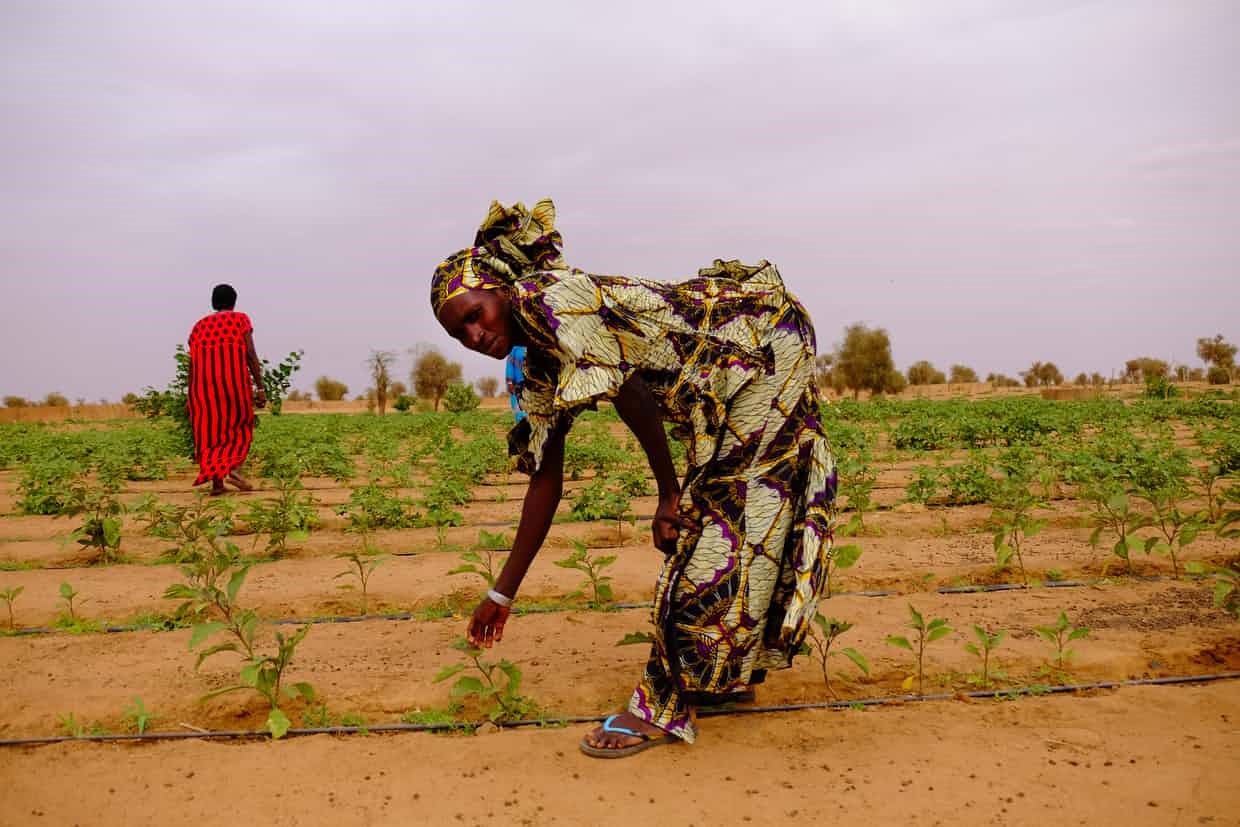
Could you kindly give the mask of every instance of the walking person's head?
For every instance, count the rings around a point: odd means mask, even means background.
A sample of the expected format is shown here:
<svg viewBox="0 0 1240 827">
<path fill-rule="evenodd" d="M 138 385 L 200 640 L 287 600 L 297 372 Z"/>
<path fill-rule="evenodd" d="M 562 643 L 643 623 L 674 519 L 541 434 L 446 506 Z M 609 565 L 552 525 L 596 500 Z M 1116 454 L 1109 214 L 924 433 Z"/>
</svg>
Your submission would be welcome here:
<svg viewBox="0 0 1240 827">
<path fill-rule="evenodd" d="M 235 308 L 237 296 L 236 290 L 230 285 L 226 284 L 219 284 L 214 287 L 212 293 L 211 302 L 213 310 L 218 311 L 223 311 L 232 310 Z"/>
</svg>

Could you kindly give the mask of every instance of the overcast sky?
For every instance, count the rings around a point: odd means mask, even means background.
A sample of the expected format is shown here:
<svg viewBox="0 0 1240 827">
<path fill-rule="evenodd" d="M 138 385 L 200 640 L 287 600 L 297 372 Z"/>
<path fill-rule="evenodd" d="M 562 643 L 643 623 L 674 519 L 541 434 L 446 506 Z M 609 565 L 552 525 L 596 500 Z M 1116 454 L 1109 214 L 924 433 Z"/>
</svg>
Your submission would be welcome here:
<svg viewBox="0 0 1240 827">
<path fill-rule="evenodd" d="M 888 328 L 898 366 L 922 359 L 1014 374 L 1036 360 L 1054 360 L 1064 372 L 1111 371 L 1139 354 L 1198 365 L 1195 338 L 1240 330 L 1240 1 L 860 0 L 792 3 L 564 2 L 153 2 L 5 0 L 0 5 L 0 351 L 0 393 L 107 398 L 169 379 L 172 351 L 208 307 L 213 283 L 234 283 L 263 357 L 306 350 L 300 388 L 326 373 L 362 391 L 370 349 L 405 351 L 418 343 L 437 344 L 473 376 L 503 374 L 499 364 L 463 351 L 438 329 L 428 308 L 427 277 L 444 255 L 469 244 L 490 200 L 556 199 L 568 262 L 593 272 L 682 279 L 717 257 L 773 260 L 812 313 L 824 352 L 857 320 Z"/>
</svg>

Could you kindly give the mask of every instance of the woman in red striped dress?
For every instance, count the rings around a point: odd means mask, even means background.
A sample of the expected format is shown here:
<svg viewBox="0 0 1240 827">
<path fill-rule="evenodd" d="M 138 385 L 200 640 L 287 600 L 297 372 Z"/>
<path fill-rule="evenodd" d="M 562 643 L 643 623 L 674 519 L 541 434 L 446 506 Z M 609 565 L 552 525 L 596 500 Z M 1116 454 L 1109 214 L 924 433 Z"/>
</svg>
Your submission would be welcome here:
<svg viewBox="0 0 1240 827">
<path fill-rule="evenodd" d="M 225 480 L 242 490 L 251 490 L 252 486 L 238 472 L 250 449 L 255 421 L 254 406 L 265 407 L 266 397 L 262 382 L 262 368 L 253 343 L 251 322 L 246 314 L 235 311 L 236 290 L 223 283 L 212 290 L 213 313 L 196 322 L 189 337 L 190 367 L 187 405 L 194 438 L 195 458 L 201 469 L 194 486 L 211 480 L 213 495 L 223 494 Z M 255 390 L 250 392 L 250 379 Z"/>
</svg>

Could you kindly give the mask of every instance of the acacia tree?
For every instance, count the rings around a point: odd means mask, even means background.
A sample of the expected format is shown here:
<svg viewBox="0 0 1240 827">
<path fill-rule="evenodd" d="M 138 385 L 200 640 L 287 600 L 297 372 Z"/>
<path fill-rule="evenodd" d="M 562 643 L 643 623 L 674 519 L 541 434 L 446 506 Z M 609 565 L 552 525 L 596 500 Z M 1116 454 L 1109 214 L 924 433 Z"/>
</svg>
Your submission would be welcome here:
<svg viewBox="0 0 1240 827">
<path fill-rule="evenodd" d="M 1125 362 L 1124 381 L 1138 383 L 1147 381 L 1152 378 L 1167 377 L 1169 372 L 1168 362 L 1150 357 L 1141 357 Z"/>
<path fill-rule="evenodd" d="M 833 355 L 833 385 L 852 390 L 856 398 L 863 389 L 875 394 L 900 392 L 904 385 L 904 378 L 894 366 L 889 335 L 884 328 L 871 329 L 861 322 L 846 327 L 843 341 L 837 347 Z"/>
<path fill-rule="evenodd" d="M 1197 340 L 1196 352 L 1206 365 L 1207 369 L 1212 366 L 1232 369 L 1237 351 L 1237 346 L 1226 341 L 1220 333 L 1212 338 L 1201 338 Z"/>
<path fill-rule="evenodd" d="M 928 360 L 921 360 L 912 364 L 907 371 L 908 383 L 913 386 L 935 384 L 943 384 L 946 380 L 946 376 L 942 371 L 938 370 Z"/>
<path fill-rule="evenodd" d="M 975 370 L 962 364 L 954 364 L 950 366 L 949 382 L 953 384 L 978 383 L 979 379 Z"/>
<path fill-rule="evenodd" d="M 491 376 L 479 378 L 476 382 L 476 386 L 481 396 L 485 398 L 493 397 L 497 395 L 499 386 L 499 382 L 498 378 Z"/>
<path fill-rule="evenodd" d="M 320 376 L 314 383 L 315 391 L 321 401 L 338 401 L 344 399 L 347 395 L 349 390 L 346 384 L 337 380 L 332 379 L 326 376 Z"/>
<path fill-rule="evenodd" d="M 440 403 L 450 384 L 461 381 L 462 368 L 459 363 L 449 361 L 435 349 L 426 349 L 416 359 L 411 376 L 411 380 L 418 397 L 431 400 L 434 406 L 434 410 L 438 411 Z"/>
<path fill-rule="evenodd" d="M 396 355 L 393 351 L 379 350 L 372 350 L 367 360 L 367 365 L 371 373 L 376 404 L 379 415 L 384 415 L 391 381 L 390 376 L 390 371 L 396 359 Z"/>
<path fill-rule="evenodd" d="M 1052 362 L 1043 363 L 1036 360 L 1029 369 L 1020 373 L 1026 387 L 1051 386 L 1062 384 L 1064 379 L 1062 374 L 1056 365 Z"/>
</svg>

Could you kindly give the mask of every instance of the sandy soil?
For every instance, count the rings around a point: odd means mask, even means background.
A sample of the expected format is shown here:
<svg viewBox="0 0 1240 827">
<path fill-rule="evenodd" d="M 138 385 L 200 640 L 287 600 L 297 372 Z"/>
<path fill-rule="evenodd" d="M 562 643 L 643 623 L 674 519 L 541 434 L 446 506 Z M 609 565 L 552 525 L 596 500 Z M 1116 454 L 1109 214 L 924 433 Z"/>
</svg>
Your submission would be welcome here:
<svg viewBox="0 0 1240 827">
<path fill-rule="evenodd" d="M 575 749 L 585 727 L 464 736 L 401 735 L 238 743 L 78 744 L 0 750 L 1 824 L 149 824 L 184 818 L 200 824 L 489 824 L 499 820 L 524 824 L 732 824 L 860 818 L 876 823 L 977 824 L 1239 824 L 1240 681 L 1192 687 L 1141 687 L 1075 696 L 1029 697 L 1016 701 L 896 703 L 873 709 L 703 719 L 699 744 L 657 749 L 625 762 L 591 762 Z M 859 565 L 839 575 L 836 591 L 888 590 L 889 596 L 836 595 L 821 610 L 856 625 L 837 643 L 863 652 L 872 668 L 863 676 L 845 658 L 831 658 L 829 689 L 818 664 L 805 657 L 758 688 L 760 705 L 903 696 L 914 668 L 909 654 L 884 642 L 891 634 L 907 634 L 908 606 L 948 621 L 956 632 L 927 649 L 924 692 L 962 692 L 978 686 L 979 660 L 965 650 L 974 624 L 1009 632 L 991 664 L 997 688 L 1240 671 L 1240 624 L 1212 605 L 1209 581 L 1169 580 L 1170 564 L 1160 557 L 1136 559 L 1136 573 L 1162 580 L 1128 578 L 1105 552 L 1091 550 L 1078 501 L 1056 500 L 1040 513 L 1049 525 L 1027 548 L 1033 577 L 1101 578 L 1093 587 L 940 595 L 938 587 L 1015 579 L 994 572 L 988 507 L 929 508 L 899 503 L 916 461 L 889 454 L 874 497 L 884 509 L 867 516 L 864 535 L 840 540 L 864 548 Z M 370 610 L 415 610 L 420 619 L 315 625 L 299 649 L 289 680 L 312 682 L 332 717 L 356 716 L 370 724 L 394 723 L 406 713 L 446 708 L 450 689 L 431 678 L 461 656 L 451 647 L 483 585 L 477 577 L 449 574 L 483 527 L 510 531 L 524 488 L 517 477 L 480 486 L 441 550 L 432 529 L 379 532 L 376 543 L 390 555 L 371 580 Z M 235 659 L 225 653 L 195 669 L 187 631 L 0 637 L 0 738 L 59 734 L 68 713 L 88 728 L 126 732 L 123 709 L 140 696 L 159 730 L 261 728 L 266 711 L 243 693 L 199 703 L 201 695 L 236 682 Z M 617 541 L 615 524 L 558 523 L 524 586 L 521 603 L 553 610 L 514 617 L 494 657 L 510 659 L 524 671 L 523 691 L 549 715 L 600 715 L 622 706 L 647 655 L 646 646 L 615 646 L 626 633 L 649 629 L 649 610 L 589 611 L 574 596 L 581 576 L 553 565 L 580 539 L 597 548 L 616 545 L 617 562 L 608 571 L 620 602 L 647 601 L 661 558 L 647 543 L 648 524 L 640 521 Z M 16 474 L 0 473 L 0 563 L 0 587 L 23 586 L 14 614 L 20 626 L 49 625 L 63 611 L 57 586 L 70 581 L 80 593 L 79 612 L 92 620 L 120 622 L 173 608 L 162 596 L 178 570 L 158 561 L 166 545 L 127 519 L 121 565 L 93 566 L 67 537 L 74 520 L 14 515 Z M 345 563 L 334 555 L 359 546 L 335 512 L 350 490 L 332 480 L 307 480 L 324 525 L 279 560 L 255 563 L 241 601 L 269 618 L 344 615 L 358 610 L 357 592 L 340 590 Z M 1091 631 L 1061 672 L 1034 627 L 1051 623 L 1061 611 Z M 129 486 L 127 494 L 188 502 L 187 475 Z M 1216 561 L 1236 555 L 1237 545 L 1202 535 L 1183 558 Z M 246 552 L 261 553 L 265 537 L 234 537 Z M 301 702 L 287 707 L 296 725 L 308 710 Z M 648 497 L 633 503 L 638 516 L 654 512 Z"/>
<path fill-rule="evenodd" d="M 1234 825 L 1240 823 L 1240 788 L 1234 782 L 1240 759 L 1240 683 L 1180 688 L 1133 688 L 1076 697 L 1027 698 L 1016 702 L 944 702 L 839 712 L 806 712 L 709 720 L 697 745 L 660 747 L 624 761 L 603 763 L 580 756 L 574 744 L 587 729 L 519 730 L 472 738 L 421 734 L 340 738 L 324 736 L 270 743 L 166 743 L 154 745 L 66 745 L 0 753 L 0 783 L 5 791 L 0 825 L 164 825 L 170 820 L 199 825 L 563 824 L 670 825 L 821 823 L 960 825 Z"/>
</svg>

